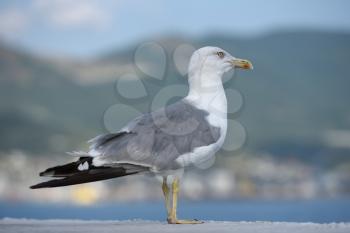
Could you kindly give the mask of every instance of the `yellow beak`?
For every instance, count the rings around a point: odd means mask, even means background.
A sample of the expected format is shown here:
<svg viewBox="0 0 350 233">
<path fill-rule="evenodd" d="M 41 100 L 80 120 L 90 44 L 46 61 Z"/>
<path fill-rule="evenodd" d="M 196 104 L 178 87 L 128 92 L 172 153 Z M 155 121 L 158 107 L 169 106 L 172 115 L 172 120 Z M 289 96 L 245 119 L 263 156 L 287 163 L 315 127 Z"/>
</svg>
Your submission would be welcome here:
<svg viewBox="0 0 350 233">
<path fill-rule="evenodd" d="M 247 60 L 243 59 L 236 58 L 232 60 L 231 61 L 232 66 L 239 68 L 245 69 L 249 69 L 252 70 L 253 68 L 253 66 L 251 62 Z"/>
</svg>

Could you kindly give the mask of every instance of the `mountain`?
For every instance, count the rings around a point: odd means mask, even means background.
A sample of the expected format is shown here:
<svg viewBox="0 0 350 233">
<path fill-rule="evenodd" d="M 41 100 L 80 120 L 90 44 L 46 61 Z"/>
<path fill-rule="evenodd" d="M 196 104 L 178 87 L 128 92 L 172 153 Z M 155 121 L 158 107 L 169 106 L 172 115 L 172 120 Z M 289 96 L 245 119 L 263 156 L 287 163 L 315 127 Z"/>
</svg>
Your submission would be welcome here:
<svg viewBox="0 0 350 233">
<path fill-rule="evenodd" d="M 251 72 L 237 71 L 235 78 L 226 83 L 226 87 L 232 87 L 238 90 L 244 97 L 243 109 L 229 116 L 244 124 L 248 139 L 245 148 L 255 150 L 263 150 L 305 154 L 308 150 L 314 151 L 318 148 L 336 149 L 327 140 L 329 132 L 340 130 L 350 130 L 350 114 L 349 103 L 350 71 L 347 64 L 350 60 L 350 35 L 340 33 L 300 31 L 298 32 L 279 32 L 256 38 L 237 38 L 217 35 L 194 39 L 163 38 L 158 42 L 167 50 L 167 57 L 171 59 L 174 48 L 183 43 L 188 43 L 197 48 L 208 45 L 218 46 L 239 57 L 250 59 L 256 68 Z M 60 153 L 84 146 L 82 142 L 100 133 L 106 132 L 103 122 L 104 113 L 111 105 L 119 103 L 129 103 L 142 112 L 149 110 L 149 104 L 155 95 L 165 86 L 172 84 L 185 84 L 186 80 L 178 73 L 172 61 L 166 63 L 166 78 L 161 80 L 150 79 L 132 64 L 136 45 L 122 51 L 113 51 L 89 61 L 66 60 L 51 58 L 44 58 L 2 45 L 0 51 L 0 151 L 20 149 L 33 154 Z M 140 101 L 123 99 L 115 90 L 115 82 L 122 74 L 134 72 L 138 75 L 145 86 L 148 96 Z M 116 118 L 125 120 L 124 112 L 119 112 Z"/>
<path fill-rule="evenodd" d="M 347 106 L 350 98 L 350 71 L 347 64 L 350 59 L 350 34 L 339 34 L 315 32 L 301 32 L 295 33 L 285 32 L 272 34 L 258 39 L 244 40 L 233 40 L 229 38 L 210 38 L 202 41 L 200 45 L 209 44 L 216 44 L 224 48 L 229 48 L 229 51 L 242 57 L 251 58 L 254 64 L 254 72 L 240 72 L 234 86 L 244 94 L 245 100 L 244 109 L 241 113 L 240 119 L 247 128 L 249 138 L 262 146 L 288 144 L 293 145 L 314 144 L 318 145 L 323 144 L 324 135 L 330 130 L 350 129 L 350 110 Z"/>
</svg>

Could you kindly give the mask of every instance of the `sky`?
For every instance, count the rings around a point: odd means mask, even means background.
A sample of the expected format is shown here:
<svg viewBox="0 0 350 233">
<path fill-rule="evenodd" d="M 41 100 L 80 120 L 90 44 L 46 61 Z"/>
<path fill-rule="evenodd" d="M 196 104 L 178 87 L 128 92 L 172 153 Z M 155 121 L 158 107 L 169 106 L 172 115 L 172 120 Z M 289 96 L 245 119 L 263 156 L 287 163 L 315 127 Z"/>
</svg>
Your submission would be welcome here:
<svg viewBox="0 0 350 233">
<path fill-rule="evenodd" d="M 220 34 L 241 37 L 257 36 L 280 30 L 306 29 L 350 32 L 350 1 L 344 0 L 219 0 L 212 1 L 200 0 L 179 0 L 175 1 L 155 0 L 23 0 L 0 0 L 0 40 L 15 46 L 20 46 L 32 52 L 60 56 L 65 55 L 77 57 L 90 57 L 111 49 L 118 49 L 148 40 L 156 39 L 164 35 L 191 37 L 199 37 L 207 35 Z"/>
</svg>

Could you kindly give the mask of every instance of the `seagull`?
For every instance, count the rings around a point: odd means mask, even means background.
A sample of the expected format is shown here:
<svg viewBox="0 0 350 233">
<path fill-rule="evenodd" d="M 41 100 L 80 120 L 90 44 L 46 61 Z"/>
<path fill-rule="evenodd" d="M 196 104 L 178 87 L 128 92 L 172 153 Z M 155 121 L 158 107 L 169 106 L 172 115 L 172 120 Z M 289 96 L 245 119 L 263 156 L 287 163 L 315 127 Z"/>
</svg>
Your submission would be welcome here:
<svg viewBox="0 0 350 233">
<path fill-rule="evenodd" d="M 167 223 L 172 224 L 190 224 L 203 223 L 198 220 L 178 220 L 177 215 L 177 204 L 179 188 L 179 180 L 184 172 L 185 168 L 199 165 L 213 158 L 224 142 L 227 129 L 227 101 L 222 81 L 223 74 L 236 68 L 247 69 L 253 69 L 252 63 L 247 60 L 236 58 L 220 48 L 207 46 L 199 49 L 192 54 L 188 68 L 188 77 L 189 91 L 187 96 L 176 102 L 152 112 L 146 113 L 134 119 L 117 132 L 97 136 L 89 141 L 90 146 L 88 152 L 72 152 L 80 159 L 71 163 L 46 169 L 39 175 L 57 178 L 31 186 L 30 189 L 48 188 L 78 184 L 103 180 L 137 174 L 151 174 L 161 179 L 167 212 Z"/>
</svg>

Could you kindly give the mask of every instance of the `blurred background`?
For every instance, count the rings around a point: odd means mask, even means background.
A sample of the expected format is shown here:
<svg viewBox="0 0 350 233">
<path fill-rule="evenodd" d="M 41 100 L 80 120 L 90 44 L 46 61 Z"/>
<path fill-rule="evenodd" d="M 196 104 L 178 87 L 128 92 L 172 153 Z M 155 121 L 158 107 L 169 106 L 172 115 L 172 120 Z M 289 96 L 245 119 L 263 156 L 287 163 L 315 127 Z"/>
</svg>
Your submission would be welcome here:
<svg viewBox="0 0 350 233">
<path fill-rule="evenodd" d="M 230 89 L 230 130 L 224 148 L 206 170 L 198 168 L 186 173 L 182 182 L 179 212 L 181 217 L 220 220 L 258 220 L 331 222 L 350 221 L 350 69 L 350 2 L 345 0 L 280 0 L 191 1 L 95 0 L 49 0 L 11 1 L 1 0 L 0 8 L 0 217 L 40 218 L 117 219 L 140 218 L 154 220 L 165 220 L 165 210 L 159 183 L 152 178 L 139 176 L 56 189 L 30 190 L 28 186 L 41 181 L 37 173 L 49 167 L 75 160 L 66 151 L 87 150 L 86 141 L 99 134 L 115 131 L 133 116 L 151 109 L 150 104 L 165 90 L 166 98 L 179 97 L 186 92 L 175 88 L 167 92 L 165 87 L 186 85 L 186 67 L 188 59 L 194 49 L 209 45 L 221 47 L 235 56 L 251 60 L 255 69 L 250 72 L 239 71 L 233 76 L 228 77 L 224 87 Z"/>
</svg>

